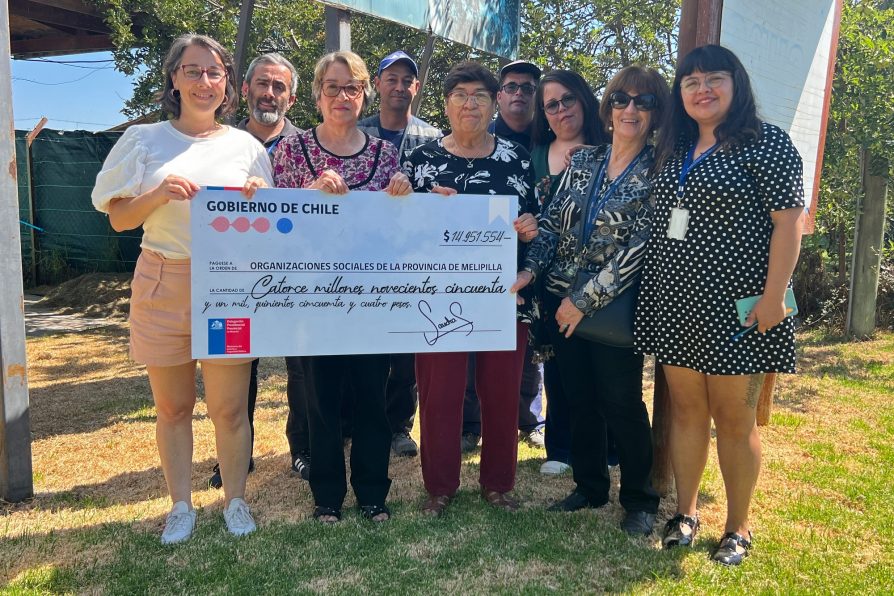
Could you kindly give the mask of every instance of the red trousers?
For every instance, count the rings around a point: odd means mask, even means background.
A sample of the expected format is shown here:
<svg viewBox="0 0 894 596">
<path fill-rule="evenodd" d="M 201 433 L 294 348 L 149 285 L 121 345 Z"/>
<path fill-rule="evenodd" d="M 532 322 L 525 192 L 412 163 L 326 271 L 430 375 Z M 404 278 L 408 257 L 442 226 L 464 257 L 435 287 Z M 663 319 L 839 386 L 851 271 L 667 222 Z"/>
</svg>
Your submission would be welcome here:
<svg viewBox="0 0 894 596">
<path fill-rule="evenodd" d="M 454 496 L 460 484 L 462 417 L 468 352 L 445 353 L 419 353 L 416 357 L 416 372 L 419 400 L 421 435 L 421 463 L 425 487 L 428 493 L 435 496 Z M 527 341 L 527 324 L 517 322 L 516 351 L 476 352 L 476 388 L 481 408 L 482 438 L 479 482 L 483 488 L 503 493 L 511 490 L 514 485 L 517 460 L 518 438 L 518 404 L 523 363 Z"/>
</svg>

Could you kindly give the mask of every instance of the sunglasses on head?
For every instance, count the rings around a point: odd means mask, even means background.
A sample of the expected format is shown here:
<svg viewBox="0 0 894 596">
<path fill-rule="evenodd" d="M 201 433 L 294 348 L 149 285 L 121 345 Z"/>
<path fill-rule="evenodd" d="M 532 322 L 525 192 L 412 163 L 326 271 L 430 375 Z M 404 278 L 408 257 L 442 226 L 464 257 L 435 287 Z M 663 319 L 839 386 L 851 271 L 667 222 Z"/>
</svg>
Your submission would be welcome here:
<svg viewBox="0 0 894 596">
<path fill-rule="evenodd" d="M 619 109 L 623 109 L 627 107 L 631 101 L 638 110 L 645 111 L 649 111 L 657 108 L 658 104 L 657 97 L 653 94 L 643 94 L 632 96 L 626 93 L 618 91 L 613 93 L 609 96 L 609 102 L 612 108 Z"/>
</svg>

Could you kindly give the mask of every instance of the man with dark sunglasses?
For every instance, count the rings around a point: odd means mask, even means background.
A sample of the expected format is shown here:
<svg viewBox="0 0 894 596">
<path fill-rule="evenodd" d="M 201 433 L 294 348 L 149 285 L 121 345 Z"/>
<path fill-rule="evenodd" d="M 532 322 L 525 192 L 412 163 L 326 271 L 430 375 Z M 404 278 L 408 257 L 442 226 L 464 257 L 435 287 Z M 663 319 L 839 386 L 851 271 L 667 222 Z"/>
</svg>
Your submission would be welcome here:
<svg viewBox="0 0 894 596">
<path fill-rule="evenodd" d="M 534 63 L 518 60 L 505 65 L 500 72 L 500 88 L 496 99 L 499 110 L 497 117 L 489 128 L 489 132 L 518 143 L 527 149 L 531 147 L 531 127 L 533 118 L 534 102 L 534 94 L 542 72 Z"/>
</svg>

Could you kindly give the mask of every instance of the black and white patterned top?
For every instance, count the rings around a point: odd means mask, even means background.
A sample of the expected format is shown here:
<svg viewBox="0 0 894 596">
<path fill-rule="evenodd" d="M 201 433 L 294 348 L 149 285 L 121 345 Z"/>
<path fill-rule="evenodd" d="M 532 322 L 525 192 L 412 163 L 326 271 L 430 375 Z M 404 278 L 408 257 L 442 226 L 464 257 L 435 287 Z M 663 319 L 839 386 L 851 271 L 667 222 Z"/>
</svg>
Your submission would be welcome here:
<svg viewBox="0 0 894 596">
<path fill-rule="evenodd" d="M 804 206 L 802 161 L 788 134 L 772 124 L 763 123 L 760 140 L 737 149 L 722 148 L 697 164 L 688 174 L 682 206 L 690 211 L 689 226 L 684 241 L 667 238 L 671 209 L 676 206 L 678 179 L 688 147 L 679 147 L 657 176 L 654 186 L 656 209 L 652 237 L 647 249 L 635 327 L 636 346 L 642 352 L 655 355 L 659 363 L 690 368 L 705 374 L 752 374 L 766 372 L 795 372 L 794 321 L 788 318 L 765 334 L 751 332 L 735 343 L 730 338 L 743 329 L 738 320 L 734 301 L 763 293 L 767 275 L 773 211 Z"/>
<path fill-rule="evenodd" d="M 443 139 L 438 139 L 418 147 L 412 151 L 403 163 L 403 170 L 411 180 L 414 192 L 430 192 L 435 185 L 457 189 L 459 194 L 515 195 L 519 197 L 519 213 L 538 214 L 538 206 L 533 192 L 534 180 L 533 169 L 528 151 L 512 141 L 497 136 L 493 153 L 485 157 L 469 159 L 454 155 L 444 148 Z M 529 323 L 538 316 L 538 308 L 528 288 L 520 292 L 526 303 L 518 308 L 518 320 Z M 524 261 L 527 245 L 519 241 L 518 250 L 518 267 Z"/>
<path fill-rule="evenodd" d="M 612 299 L 632 285 L 637 278 L 651 230 L 652 203 L 649 199 L 652 186 L 648 174 L 654 156 L 650 147 L 631 167 L 630 171 L 598 214 L 589 236 L 581 243 L 588 203 L 598 204 L 610 185 L 606 176 L 601 187 L 586 195 L 591 179 L 600 171 L 607 156 L 608 144 L 576 151 L 567 174 L 561 181 L 554 198 L 540 216 L 539 233 L 529 248 L 524 267 L 538 277 L 545 274 L 544 285 L 546 290 L 562 298 L 568 296 L 579 310 L 589 316 L 608 304 Z"/>
</svg>

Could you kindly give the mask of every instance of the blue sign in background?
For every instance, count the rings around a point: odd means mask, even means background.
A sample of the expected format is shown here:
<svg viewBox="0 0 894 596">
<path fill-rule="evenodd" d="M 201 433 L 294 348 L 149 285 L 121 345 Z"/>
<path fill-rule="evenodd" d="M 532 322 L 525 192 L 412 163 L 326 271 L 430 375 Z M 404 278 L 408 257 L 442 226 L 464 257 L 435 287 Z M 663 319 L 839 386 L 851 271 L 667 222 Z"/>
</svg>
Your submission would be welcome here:
<svg viewBox="0 0 894 596">
<path fill-rule="evenodd" d="M 516 58 L 519 40 L 520 0 L 342 0 L 332 1 L 324 0 L 324 3 L 368 14 L 425 31 L 431 30 L 433 34 L 495 55 L 511 59 Z"/>
</svg>

